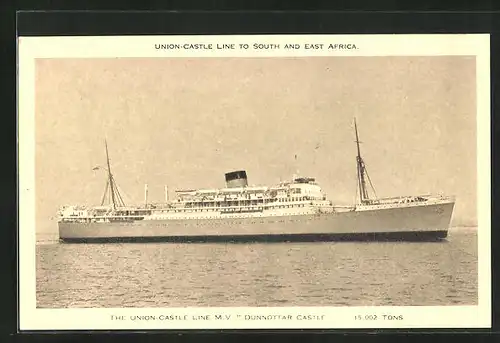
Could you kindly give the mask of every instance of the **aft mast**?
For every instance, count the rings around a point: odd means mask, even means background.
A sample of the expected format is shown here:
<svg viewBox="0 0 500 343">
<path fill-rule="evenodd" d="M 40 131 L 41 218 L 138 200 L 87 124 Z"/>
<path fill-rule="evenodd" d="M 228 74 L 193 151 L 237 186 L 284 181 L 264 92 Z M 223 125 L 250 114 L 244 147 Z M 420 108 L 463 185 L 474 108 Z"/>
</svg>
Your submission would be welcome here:
<svg viewBox="0 0 500 343">
<path fill-rule="evenodd" d="M 366 168 L 365 164 L 361 156 L 360 149 L 360 144 L 357 127 L 356 119 L 354 117 L 355 134 L 356 138 L 357 152 L 356 160 L 357 166 L 357 172 L 358 186 L 360 198 L 360 203 L 363 204 L 371 203 L 368 193 L 365 177 L 366 176 L 374 193 L 375 191 L 368 174 Z"/>
</svg>

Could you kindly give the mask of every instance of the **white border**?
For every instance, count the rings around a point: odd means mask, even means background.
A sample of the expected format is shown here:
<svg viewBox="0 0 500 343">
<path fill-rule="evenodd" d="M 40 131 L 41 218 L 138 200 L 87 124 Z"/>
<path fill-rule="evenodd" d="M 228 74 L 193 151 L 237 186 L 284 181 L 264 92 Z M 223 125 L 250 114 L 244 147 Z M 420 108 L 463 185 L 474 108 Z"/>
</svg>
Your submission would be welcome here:
<svg viewBox="0 0 500 343">
<path fill-rule="evenodd" d="M 19 64 L 18 75 L 19 105 L 18 109 L 19 131 L 19 292 L 19 326 L 21 330 L 136 329 L 196 329 L 335 328 L 491 328 L 490 199 L 490 64 L 489 34 L 455 34 L 451 35 L 318 35 L 212 36 L 137 36 L 93 37 L 20 37 L 18 43 Z M 35 58 L 159 57 L 212 57 L 331 56 L 433 56 L 437 55 L 463 55 L 476 56 L 477 93 L 478 181 L 478 293 L 478 306 L 378 307 L 224 308 L 108 309 L 36 309 L 35 222 L 35 166 L 34 162 L 35 150 L 34 118 L 35 112 Z M 154 43 L 213 43 L 213 50 L 155 50 Z M 297 50 L 266 50 L 240 49 L 238 44 L 246 43 L 251 46 L 254 42 L 279 44 L 298 43 L 302 48 Z M 304 43 L 343 44 L 356 44 L 357 50 L 305 50 Z M 133 315 L 146 315 L 153 316 L 168 315 L 187 316 L 187 320 L 166 320 L 134 321 L 129 318 Z M 250 314 L 291 315 L 292 320 L 244 320 L 245 316 Z M 235 43 L 237 48 L 233 50 L 216 50 L 215 45 L 224 43 Z M 302 320 L 297 316 L 310 314 L 324 316 L 318 320 Z M 191 321 L 192 315 L 211 315 L 211 320 Z M 403 315 L 403 320 L 382 320 L 384 315 Z M 356 315 L 366 316 L 376 315 L 378 320 L 354 320 Z M 231 320 L 215 320 L 215 314 L 231 315 Z M 125 316 L 126 320 L 112 320 L 111 315 Z"/>
</svg>

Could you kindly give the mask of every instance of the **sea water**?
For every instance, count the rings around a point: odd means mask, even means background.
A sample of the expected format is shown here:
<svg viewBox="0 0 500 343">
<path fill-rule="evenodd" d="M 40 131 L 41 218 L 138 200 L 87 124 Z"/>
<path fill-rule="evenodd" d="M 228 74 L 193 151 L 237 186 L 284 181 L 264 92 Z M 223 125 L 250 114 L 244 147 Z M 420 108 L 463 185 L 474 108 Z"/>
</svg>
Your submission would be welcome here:
<svg viewBox="0 0 500 343">
<path fill-rule="evenodd" d="M 40 236 L 36 247 L 36 290 L 37 308 L 149 307 L 270 306 L 337 306 L 474 305 L 478 303 L 477 228 L 460 228 L 451 230 L 447 240 L 439 242 L 349 242 L 224 244 L 192 243 L 63 244 Z"/>
</svg>

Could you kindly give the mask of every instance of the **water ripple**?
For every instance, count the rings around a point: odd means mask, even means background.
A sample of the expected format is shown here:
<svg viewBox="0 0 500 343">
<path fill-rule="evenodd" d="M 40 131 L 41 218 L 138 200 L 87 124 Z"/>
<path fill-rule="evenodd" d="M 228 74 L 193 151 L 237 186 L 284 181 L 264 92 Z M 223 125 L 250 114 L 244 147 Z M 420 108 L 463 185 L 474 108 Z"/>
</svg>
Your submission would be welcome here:
<svg viewBox="0 0 500 343">
<path fill-rule="evenodd" d="M 257 244 L 84 244 L 40 244 L 36 245 L 37 259 L 37 307 L 49 308 L 141 307 L 208 306 L 339 306 L 470 305 L 477 304 L 477 237 L 474 231 L 455 232 L 446 243 L 426 244 L 385 243 Z"/>
</svg>

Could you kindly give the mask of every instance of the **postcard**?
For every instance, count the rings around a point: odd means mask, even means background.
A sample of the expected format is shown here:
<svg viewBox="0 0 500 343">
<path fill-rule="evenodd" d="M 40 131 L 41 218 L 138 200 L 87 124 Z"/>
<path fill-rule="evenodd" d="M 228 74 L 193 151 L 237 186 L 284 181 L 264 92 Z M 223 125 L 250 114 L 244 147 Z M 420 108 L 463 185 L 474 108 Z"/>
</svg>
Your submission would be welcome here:
<svg viewBox="0 0 500 343">
<path fill-rule="evenodd" d="M 18 37 L 19 261 L 19 325 L 21 330 L 273 329 L 438 328 L 491 328 L 490 221 L 490 97 L 489 34 L 427 34 L 423 35 L 303 35 Z"/>
</svg>

